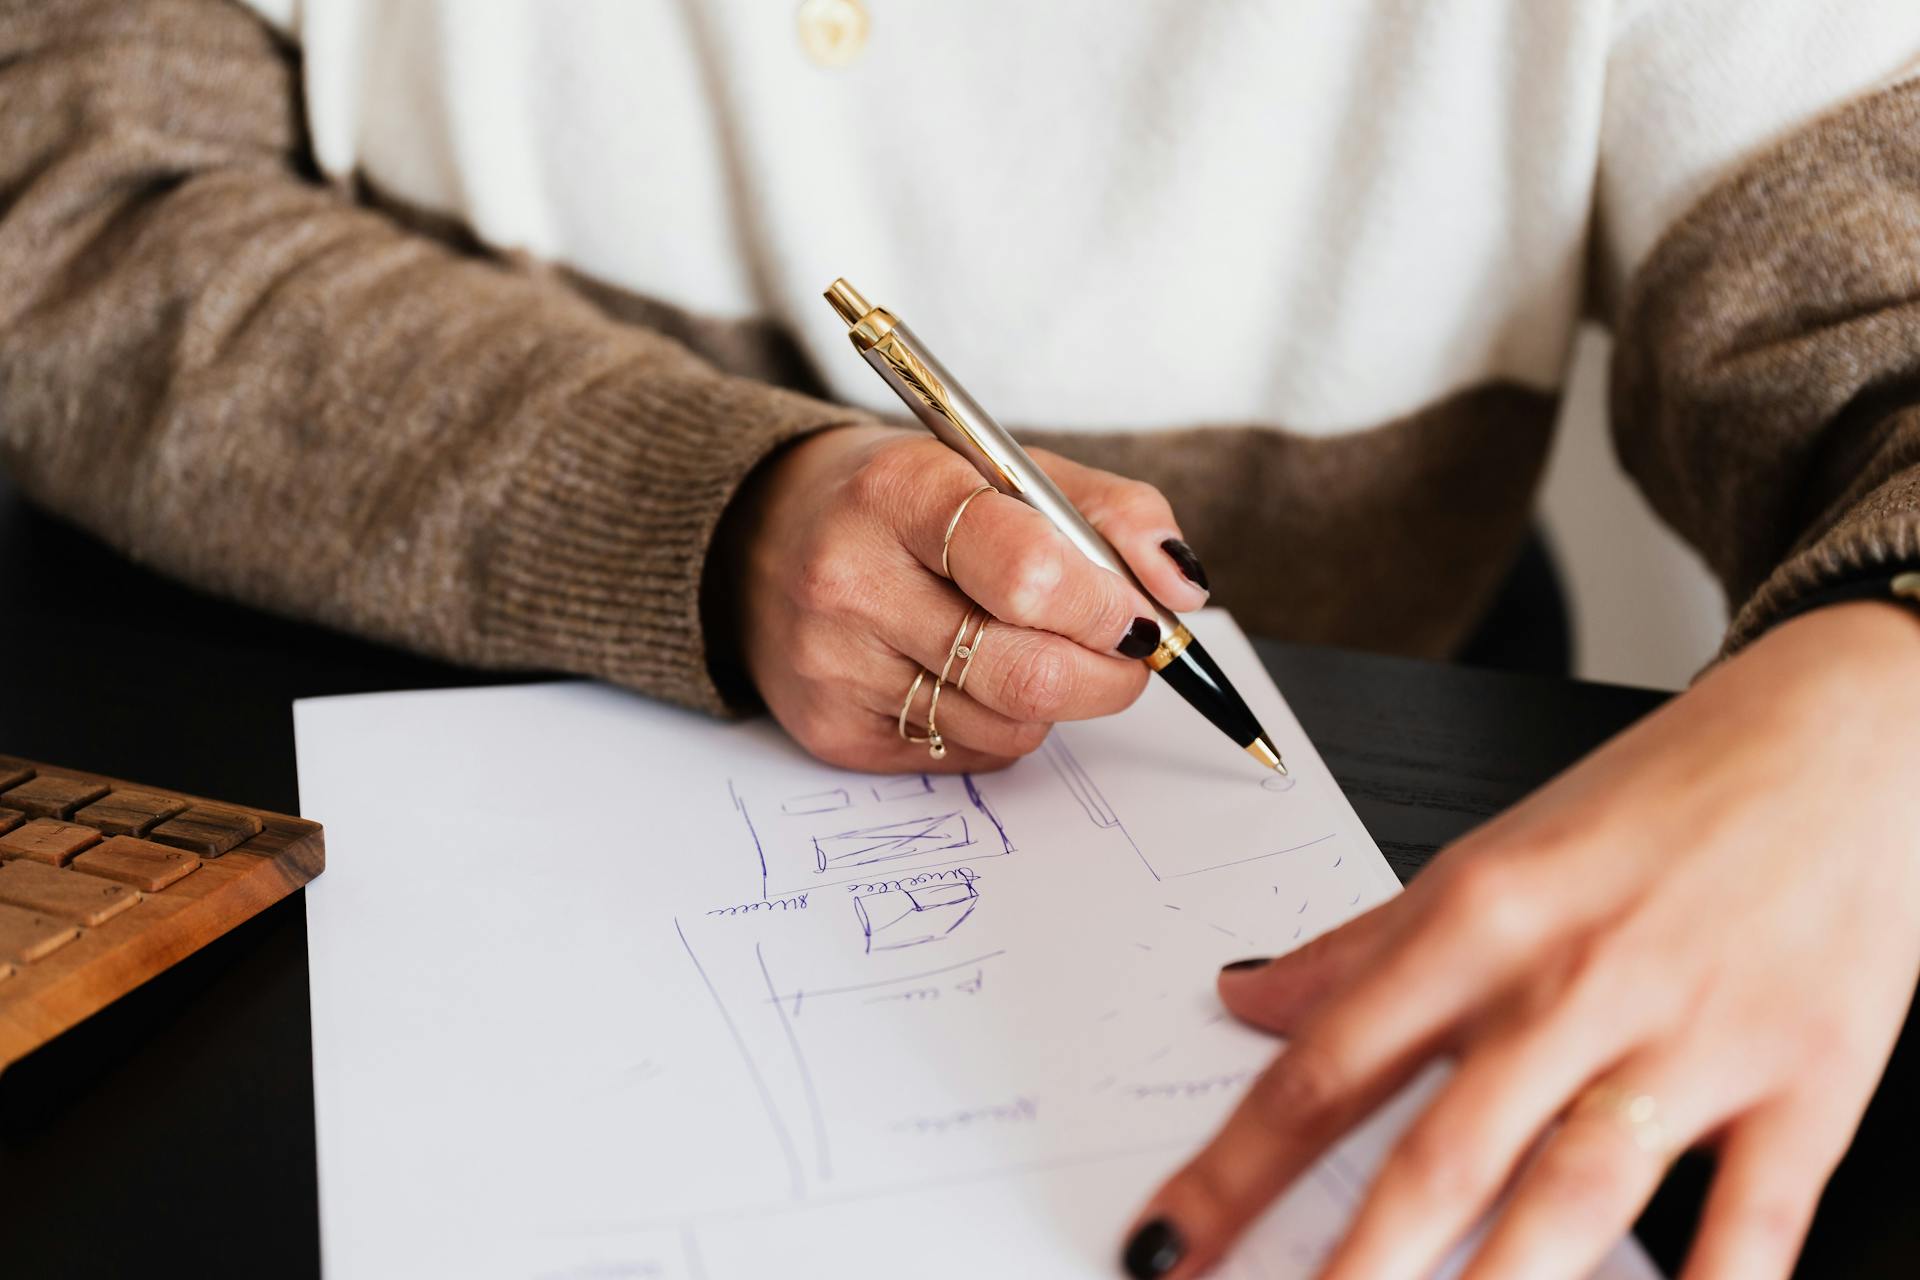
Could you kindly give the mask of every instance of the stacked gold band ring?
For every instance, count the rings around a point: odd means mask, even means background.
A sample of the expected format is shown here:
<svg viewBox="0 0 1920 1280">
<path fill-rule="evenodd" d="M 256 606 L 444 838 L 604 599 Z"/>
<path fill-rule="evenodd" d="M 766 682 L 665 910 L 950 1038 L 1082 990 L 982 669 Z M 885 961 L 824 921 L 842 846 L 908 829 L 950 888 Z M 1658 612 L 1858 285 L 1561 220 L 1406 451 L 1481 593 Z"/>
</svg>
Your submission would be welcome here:
<svg viewBox="0 0 1920 1280">
<path fill-rule="evenodd" d="M 938 727 L 937 714 L 942 692 L 952 674 L 956 660 L 960 662 L 958 677 L 953 681 L 955 688 L 962 688 L 987 626 L 991 619 L 984 611 L 970 605 L 949 647 L 949 651 L 940 671 L 935 677 L 926 716 L 926 731 L 923 736 L 910 733 L 908 722 L 915 698 L 930 673 L 924 669 L 917 673 L 909 689 L 897 721 L 898 734 L 906 741 L 926 744 L 930 757 L 938 761 L 946 755 L 945 740 Z M 970 629 L 974 632 L 969 640 L 968 633 Z"/>
<path fill-rule="evenodd" d="M 945 757 L 946 745 L 938 727 L 937 714 L 942 692 L 953 672 L 956 659 L 960 662 L 958 676 L 953 682 L 956 689 L 963 689 L 973 658 L 977 653 L 991 616 L 970 603 L 952 642 L 940 672 L 935 676 L 926 716 L 926 732 L 919 736 L 910 731 L 909 721 L 915 699 L 931 672 L 923 668 L 914 677 L 897 719 L 897 731 L 904 741 L 927 745 L 929 754 L 935 761 Z M 954 535 L 966 510 L 977 497 L 995 490 L 991 484 L 982 484 L 971 492 L 958 504 L 946 525 L 942 541 L 941 574 L 951 580 L 949 554 Z"/>
</svg>

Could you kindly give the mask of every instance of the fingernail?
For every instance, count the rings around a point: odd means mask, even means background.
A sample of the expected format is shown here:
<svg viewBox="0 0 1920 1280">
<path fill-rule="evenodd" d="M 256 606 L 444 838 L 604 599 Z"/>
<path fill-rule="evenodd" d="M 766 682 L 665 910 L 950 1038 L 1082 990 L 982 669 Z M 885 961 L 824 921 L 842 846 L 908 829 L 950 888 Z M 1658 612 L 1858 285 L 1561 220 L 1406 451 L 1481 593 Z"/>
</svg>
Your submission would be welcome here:
<svg viewBox="0 0 1920 1280">
<path fill-rule="evenodd" d="M 1126 1273 L 1135 1280 L 1153 1280 L 1164 1275 L 1178 1265 L 1186 1251 L 1185 1242 L 1176 1228 L 1168 1220 L 1156 1218 L 1143 1225 L 1131 1238 L 1124 1251 L 1122 1261 Z"/>
<path fill-rule="evenodd" d="M 1156 649 L 1160 642 L 1160 629 L 1154 621 L 1148 618 L 1136 617 L 1126 634 L 1116 647 L 1119 653 L 1129 658 L 1144 659 Z"/>
<path fill-rule="evenodd" d="M 1204 591 L 1210 591 L 1209 578 L 1199 558 L 1187 542 L 1179 538 L 1168 538 L 1160 544 L 1161 548 L 1174 562 L 1184 577 Z"/>
<path fill-rule="evenodd" d="M 1257 957 L 1242 959 L 1222 965 L 1221 972 L 1226 973 L 1237 973 L 1251 971 L 1267 966 L 1271 961 L 1271 957 Z"/>
</svg>

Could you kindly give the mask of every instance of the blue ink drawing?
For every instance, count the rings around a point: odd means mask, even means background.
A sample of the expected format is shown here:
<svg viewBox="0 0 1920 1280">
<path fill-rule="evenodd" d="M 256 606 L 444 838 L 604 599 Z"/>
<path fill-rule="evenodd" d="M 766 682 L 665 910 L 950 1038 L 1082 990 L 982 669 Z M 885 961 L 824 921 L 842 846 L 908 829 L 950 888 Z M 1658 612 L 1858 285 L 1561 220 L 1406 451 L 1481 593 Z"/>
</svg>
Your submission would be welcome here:
<svg viewBox="0 0 1920 1280">
<path fill-rule="evenodd" d="M 862 778 L 842 774 L 839 785 L 772 797 L 756 797 L 747 785 L 729 782 L 729 796 L 748 836 L 752 868 L 760 874 L 757 897 L 768 900 L 874 877 L 879 870 L 896 875 L 1011 854 L 1015 844 L 998 815 L 971 775 L 908 775 L 892 778 Z"/>
<path fill-rule="evenodd" d="M 1039 749 L 1094 826 L 1118 832 L 1155 881 L 1166 881 L 1281 856 L 1332 839 L 1334 833 L 1276 850 L 1194 866 L 1182 866 L 1180 860 L 1197 856 L 1192 849 L 1157 849 L 1151 853 L 1142 848 L 1087 769 L 1069 748 L 1060 729 L 1056 728 Z M 1284 792 L 1295 786 L 1296 778 L 1273 776 L 1263 780 L 1268 790 Z"/>
<path fill-rule="evenodd" d="M 970 847 L 973 843 L 965 817 L 956 811 L 925 818 L 919 818 L 814 837 L 813 842 L 817 870 L 822 872 L 839 867 L 857 867 L 933 853 Z"/>
<path fill-rule="evenodd" d="M 972 915 L 980 896 L 972 879 L 955 879 L 902 887 L 890 887 L 876 893 L 855 895 L 853 905 L 862 929 L 865 949 L 869 954 L 935 942 L 950 935 Z"/>
<path fill-rule="evenodd" d="M 914 774 L 881 779 L 873 784 L 870 789 L 876 802 L 884 803 L 895 800 L 916 798 L 932 794 L 934 789 L 930 778 L 924 774 Z"/>
<path fill-rule="evenodd" d="M 792 797 L 784 801 L 781 806 L 782 812 L 789 815 L 803 815 L 830 812 L 849 807 L 852 802 L 848 792 L 842 788 Z"/>
</svg>

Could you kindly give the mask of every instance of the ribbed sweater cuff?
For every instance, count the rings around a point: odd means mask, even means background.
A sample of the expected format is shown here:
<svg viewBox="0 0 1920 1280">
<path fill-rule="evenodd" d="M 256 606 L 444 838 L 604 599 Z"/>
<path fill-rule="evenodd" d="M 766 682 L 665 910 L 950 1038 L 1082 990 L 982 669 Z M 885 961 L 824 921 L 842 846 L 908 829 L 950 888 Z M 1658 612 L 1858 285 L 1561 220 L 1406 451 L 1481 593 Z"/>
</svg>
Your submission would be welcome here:
<svg viewBox="0 0 1920 1280">
<path fill-rule="evenodd" d="M 1739 609 L 1726 636 L 1720 657 L 1730 656 L 1791 614 L 1797 603 L 1830 586 L 1878 570 L 1895 570 L 1920 565 L 1920 468 L 1894 475 L 1848 513 L 1841 523 L 1779 566 Z"/>
<path fill-rule="evenodd" d="M 543 433 L 504 498 L 484 559 L 485 598 L 480 605 L 482 645 L 499 664 L 564 670 L 604 679 L 718 715 L 736 711 L 713 680 L 701 620 L 701 589 L 707 552 L 722 513 L 754 467 L 782 444 L 817 429 L 866 420 L 861 413 L 745 379 L 706 372 L 664 378 L 654 366 L 618 369 L 582 389 Z"/>
</svg>

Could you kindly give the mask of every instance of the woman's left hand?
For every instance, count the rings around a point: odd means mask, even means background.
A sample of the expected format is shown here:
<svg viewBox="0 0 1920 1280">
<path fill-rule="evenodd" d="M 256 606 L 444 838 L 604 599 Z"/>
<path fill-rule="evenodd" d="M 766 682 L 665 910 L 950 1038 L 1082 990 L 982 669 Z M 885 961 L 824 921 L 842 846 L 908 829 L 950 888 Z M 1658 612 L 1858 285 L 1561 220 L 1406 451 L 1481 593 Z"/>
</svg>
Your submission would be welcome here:
<svg viewBox="0 0 1920 1280">
<path fill-rule="evenodd" d="M 1191 1278 L 1222 1257 L 1238 1234 L 1336 1140 L 1439 1056 L 1457 1067 L 1393 1149 L 1325 1273 L 1337 1277 L 1425 1277 L 1506 1192 L 1466 1277 L 1584 1277 L 1628 1228 L 1677 1153 L 1699 1144 L 1718 1152 L 1715 1177 L 1684 1280 L 1787 1276 L 1825 1181 L 1847 1146 L 1904 1021 L 1920 960 L 1920 621 L 1888 604 L 1828 607 L 1784 624 L 1524 802 L 1446 851 L 1399 897 L 1271 964 L 1221 973 L 1219 991 L 1236 1016 L 1291 1039 L 1211 1143 L 1156 1194 L 1141 1214 L 1124 1256 L 1130 1275 Z"/>
</svg>

